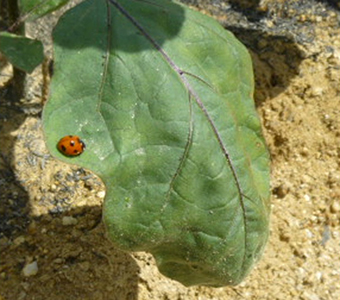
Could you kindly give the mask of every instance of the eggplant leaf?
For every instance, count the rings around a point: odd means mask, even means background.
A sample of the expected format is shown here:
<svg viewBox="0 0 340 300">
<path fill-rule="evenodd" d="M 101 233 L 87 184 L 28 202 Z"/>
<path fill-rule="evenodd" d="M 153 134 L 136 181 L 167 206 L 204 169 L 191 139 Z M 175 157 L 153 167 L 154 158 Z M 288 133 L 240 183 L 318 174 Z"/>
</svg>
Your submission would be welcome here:
<svg viewBox="0 0 340 300">
<path fill-rule="evenodd" d="M 28 20 L 34 20 L 39 18 L 58 9 L 68 3 L 71 0 L 19 0 L 19 5 L 21 14 L 25 15 L 29 15 Z"/>
<path fill-rule="evenodd" d="M 268 237 L 269 217 L 269 158 L 252 98 L 254 85 L 252 66 L 248 52 L 240 42 L 213 19 L 175 3 L 164 0 L 135 1 L 131 0 L 88 0 L 67 12 L 60 20 L 54 32 L 55 70 L 51 88 L 52 96 L 45 108 L 43 116 L 45 134 L 48 146 L 53 155 L 64 161 L 78 164 L 97 173 L 105 183 L 107 191 L 103 210 L 104 220 L 110 237 L 116 246 L 127 251 L 147 251 L 153 254 L 162 273 L 186 285 L 203 285 L 214 286 L 235 285 L 241 281 L 261 255 Z M 70 134 L 80 135 L 87 147 L 84 153 L 76 157 L 64 157 L 55 146 L 61 137 Z"/>
<path fill-rule="evenodd" d="M 40 41 L 31 39 L 26 37 L 13 34 L 6 32 L 0 32 L 0 51 L 5 55 L 8 60 L 12 64 L 16 67 L 30 74 L 39 64 L 43 62 L 44 56 L 42 43 Z"/>
</svg>

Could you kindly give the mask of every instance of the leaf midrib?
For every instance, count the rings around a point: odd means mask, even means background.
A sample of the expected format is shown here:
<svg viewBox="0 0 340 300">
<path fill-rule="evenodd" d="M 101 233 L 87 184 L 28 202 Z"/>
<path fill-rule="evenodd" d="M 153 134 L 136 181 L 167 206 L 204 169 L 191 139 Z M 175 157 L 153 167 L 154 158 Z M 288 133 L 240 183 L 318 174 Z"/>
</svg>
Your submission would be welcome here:
<svg viewBox="0 0 340 300">
<path fill-rule="evenodd" d="M 231 171 L 238 191 L 239 197 L 239 201 L 242 209 L 243 215 L 243 219 L 245 234 L 244 242 L 245 244 L 245 249 L 243 258 L 242 262 L 242 266 L 244 265 L 246 258 L 246 249 L 247 241 L 246 237 L 247 233 L 247 224 L 245 210 L 244 198 L 245 196 L 242 189 L 240 182 L 239 182 L 237 173 L 229 153 L 215 124 L 205 106 L 199 96 L 190 84 L 187 78 L 188 74 L 184 71 L 177 65 L 160 45 L 155 41 L 135 18 L 129 14 L 129 13 L 118 1 L 114 0 L 107 0 L 108 11 L 109 9 L 108 1 L 119 10 L 140 32 L 152 45 L 163 57 L 166 61 L 171 67 L 178 75 L 183 84 L 189 92 L 189 97 L 193 97 L 196 103 L 204 114 L 212 129 Z M 183 164 L 183 159 L 185 159 L 187 155 L 187 146 L 186 146 L 181 160 L 175 174 L 172 178 L 172 182 L 176 179 L 178 175 Z"/>
</svg>

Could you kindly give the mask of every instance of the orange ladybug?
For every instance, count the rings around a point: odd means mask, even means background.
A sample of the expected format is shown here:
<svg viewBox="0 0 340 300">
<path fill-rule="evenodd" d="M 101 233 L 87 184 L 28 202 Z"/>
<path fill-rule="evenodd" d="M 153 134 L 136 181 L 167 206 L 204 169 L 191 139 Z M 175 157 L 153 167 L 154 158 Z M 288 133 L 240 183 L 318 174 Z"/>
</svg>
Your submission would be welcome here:
<svg viewBox="0 0 340 300">
<path fill-rule="evenodd" d="M 63 154 L 67 156 L 77 156 L 83 153 L 83 152 L 86 147 L 85 143 L 81 140 L 79 136 L 73 135 L 68 135 L 59 140 L 59 141 L 57 145 L 58 150 Z"/>
</svg>

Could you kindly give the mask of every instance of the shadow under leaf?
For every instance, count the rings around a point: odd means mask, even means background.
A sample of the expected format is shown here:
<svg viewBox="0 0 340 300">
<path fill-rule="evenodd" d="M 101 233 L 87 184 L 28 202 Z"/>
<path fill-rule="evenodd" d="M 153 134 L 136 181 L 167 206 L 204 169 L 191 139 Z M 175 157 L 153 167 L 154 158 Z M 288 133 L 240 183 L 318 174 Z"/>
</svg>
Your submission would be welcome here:
<svg viewBox="0 0 340 300">
<path fill-rule="evenodd" d="M 138 52 L 146 49 L 157 50 L 148 38 L 150 35 L 157 43 L 160 46 L 168 40 L 175 38 L 180 30 L 185 18 L 184 8 L 177 4 L 167 1 L 119 1 L 111 0 L 105 1 L 101 1 L 87 1 L 83 2 L 66 12 L 60 19 L 54 31 L 54 42 L 67 49 L 75 49 L 79 50 L 89 47 L 96 48 L 104 51 L 118 49 L 127 52 Z M 166 31 L 166 35 L 162 33 Z"/>
<path fill-rule="evenodd" d="M 50 214 L 32 218 L 28 230 L 17 239 L 1 246 L 2 260 L 1 268 L 6 276 L 2 283 L 2 295 L 7 299 L 19 299 L 23 293 L 29 298 L 44 299 L 48 293 L 50 299 L 137 299 L 137 288 L 139 268 L 131 255 L 118 250 L 106 239 L 104 226 L 101 221 L 101 206 L 85 206 L 60 214 Z M 36 274 L 25 275 L 24 267 L 36 261 L 38 267 Z"/>
<path fill-rule="evenodd" d="M 304 58 L 304 54 L 293 39 L 286 36 L 272 35 L 262 31 L 253 29 L 248 29 L 232 27 L 228 27 L 227 29 L 233 32 L 238 39 L 247 47 L 252 57 L 255 79 L 255 101 L 257 106 L 261 106 L 262 102 L 273 98 L 284 91 L 288 86 L 293 78 L 298 75 L 300 64 Z"/>
</svg>

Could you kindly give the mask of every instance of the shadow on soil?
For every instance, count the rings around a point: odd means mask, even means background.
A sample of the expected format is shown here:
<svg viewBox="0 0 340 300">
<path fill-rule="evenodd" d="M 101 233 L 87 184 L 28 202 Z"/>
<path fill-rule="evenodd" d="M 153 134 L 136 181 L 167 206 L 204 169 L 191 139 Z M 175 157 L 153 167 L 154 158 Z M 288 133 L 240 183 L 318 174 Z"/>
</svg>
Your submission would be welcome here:
<svg viewBox="0 0 340 300">
<path fill-rule="evenodd" d="M 28 197 L 27 193 L 22 186 L 17 180 L 13 168 L 13 146 L 16 140 L 13 134 L 22 124 L 25 120 L 26 116 L 20 108 L 19 104 L 20 96 L 14 92 L 13 87 L 10 83 L 8 85 L 0 88 L 0 138 L 1 142 L 0 153 L 0 187 L 1 191 L 0 198 L 0 238 L 4 236 L 10 237 L 20 233 L 25 229 L 28 223 L 28 211 L 26 206 Z"/>
<path fill-rule="evenodd" d="M 90 207 L 85 206 L 65 212 L 45 214 L 39 217 L 33 217 L 30 213 L 30 197 L 15 173 L 15 166 L 14 145 L 20 137 L 16 132 L 24 123 L 27 117 L 32 115 L 27 112 L 20 101 L 20 96 L 15 93 L 10 84 L 0 88 L 0 138 L 1 142 L 0 155 L 0 248 L 1 255 L 0 266 L 1 299 L 46 299 L 46 294 L 51 299 L 129 299 L 133 300 L 138 298 L 137 290 L 139 268 L 132 256 L 116 249 L 106 237 L 104 227 L 101 221 L 101 206 Z M 38 267 L 38 273 L 33 276 L 23 276 L 24 267 L 35 261 Z M 76 224 L 65 225 L 62 220 L 66 217 L 70 217 Z M 34 117 L 39 118 L 39 110 Z"/>
<path fill-rule="evenodd" d="M 13 134 L 22 124 L 27 116 L 20 107 L 19 99 L 14 97 L 10 90 L 5 87 L 0 90 L 0 139 L 1 143 L 0 172 L 0 185 L 1 189 L 0 202 L 0 236 L 1 258 L 0 270 L 1 276 L 2 295 L 6 299 L 17 299 L 34 295 L 34 299 L 46 299 L 46 290 L 50 291 L 49 299 L 138 299 L 138 292 L 139 268 L 132 256 L 115 249 L 105 236 L 105 231 L 101 221 L 101 207 L 84 207 L 59 214 L 42 216 L 38 218 L 32 218 L 29 214 L 29 196 L 17 179 L 13 170 L 14 159 L 13 154 L 13 146 L 17 140 Z M 256 92 L 255 97 L 257 106 L 283 92 L 294 77 L 298 75 L 298 69 L 303 58 L 303 54 L 292 40 L 286 37 L 271 35 L 255 30 L 228 27 L 227 29 L 233 32 L 241 42 L 245 44 L 252 56 L 255 72 Z M 35 276 L 25 277 L 22 274 L 23 267 L 34 260 L 38 265 L 39 271 Z M 77 224 L 73 226 L 66 226 L 61 222 L 65 216 L 77 219 Z M 107 287 L 107 282 L 113 283 Z"/>
<path fill-rule="evenodd" d="M 138 278 L 139 268 L 130 254 L 122 252 L 114 248 L 110 242 L 106 239 L 104 227 L 101 222 L 101 206 L 83 207 L 55 216 L 47 215 L 30 219 L 30 225 L 27 231 L 10 243 L 2 244 L 2 271 L 6 276 L 2 283 L 2 295 L 7 299 L 19 299 L 24 295 L 30 299 L 46 299 L 46 294 L 51 299 L 138 299 Z M 38 270 L 36 275 L 27 277 L 23 276 L 23 268 L 33 262 L 37 262 Z M 68 226 L 62 223 L 67 216 L 78 223 Z"/>
<path fill-rule="evenodd" d="M 228 27 L 227 29 L 234 33 L 234 34 L 248 49 L 252 58 L 255 78 L 255 100 L 256 106 L 261 106 L 263 102 L 272 99 L 284 91 L 289 85 L 292 79 L 298 75 L 299 66 L 304 57 L 304 53 L 299 49 L 297 44 L 290 38 L 286 36 L 272 35 L 256 30 L 233 27 Z"/>
</svg>

